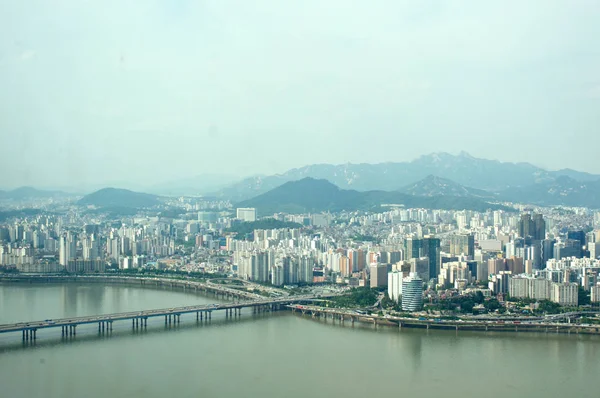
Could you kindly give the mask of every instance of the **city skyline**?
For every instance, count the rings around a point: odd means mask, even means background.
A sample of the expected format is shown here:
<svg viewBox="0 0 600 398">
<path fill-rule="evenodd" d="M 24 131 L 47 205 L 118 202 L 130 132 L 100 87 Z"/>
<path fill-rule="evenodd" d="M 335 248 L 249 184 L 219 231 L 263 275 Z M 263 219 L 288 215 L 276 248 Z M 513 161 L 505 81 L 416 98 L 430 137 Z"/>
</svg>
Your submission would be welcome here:
<svg viewBox="0 0 600 398">
<path fill-rule="evenodd" d="M 349 5 L 340 1 L 289 4 L 276 1 L 249 3 L 209 2 L 103 2 L 101 6 L 64 1 L 48 3 L 43 1 L 7 2 L 0 4 L 0 102 L 4 111 L 0 123 L 0 145 L 5 148 L 0 165 L 5 171 L 1 187 L 78 185 L 92 182 L 131 181 L 143 184 L 203 174 L 268 175 L 309 164 L 408 161 L 426 153 L 467 151 L 479 157 L 509 161 L 525 161 L 549 169 L 571 168 L 600 174 L 600 164 L 595 160 L 593 128 L 599 125 L 600 63 L 593 39 L 600 35 L 596 19 L 599 7 L 595 2 L 523 2 L 445 4 L 437 2 L 380 2 Z"/>
</svg>

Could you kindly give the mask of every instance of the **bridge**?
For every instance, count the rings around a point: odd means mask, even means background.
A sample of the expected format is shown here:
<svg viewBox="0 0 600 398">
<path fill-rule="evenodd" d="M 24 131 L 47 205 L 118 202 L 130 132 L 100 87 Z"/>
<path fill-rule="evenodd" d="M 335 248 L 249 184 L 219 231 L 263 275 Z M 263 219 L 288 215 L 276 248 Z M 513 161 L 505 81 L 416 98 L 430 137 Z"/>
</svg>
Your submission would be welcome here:
<svg viewBox="0 0 600 398">
<path fill-rule="evenodd" d="M 239 316 L 244 308 L 252 308 L 254 313 L 269 312 L 279 310 L 292 303 L 309 302 L 316 297 L 312 295 L 303 295 L 290 297 L 273 299 L 267 299 L 219 304 L 215 304 L 159 309 L 87 316 L 57 319 L 49 319 L 41 321 L 34 321 L 0 325 L 0 333 L 21 332 L 23 341 L 36 340 L 38 330 L 54 328 L 60 328 L 63 336 L 76 336 L 77 326 L 88 324 L 98 324 L 98 333 L 104 333 L 111 332 L 113 328 L 113 322 L 131 320 L 133 329 L 145 328 L 149 318 L 164 317 L 165 326 L 174 323 L 180 323 L 180 316 L 186 314 L 196 314 L 196 320 L 210 320 L 214 311 L 224 311 L 226 317 Z"/>
<path fill-rule="evenodd" d="M 600 334 L 600 324 L 578 324 L 569 322 L 574 317 L 589 314 L 589 312 L 563 314 L 568 323 L 556 322 L 560 317 L 537 318 L 528 320 L 516 318 L 512 320 L 496 318 L 492 320 L 472 319 L 462 320 L 464 319 L 453 320 L 421 317 L 417 318 L 393 316 L 392 315 L 380 316 L 376 314 L 368 314 L 361 311 L 339 308 L 330 308 L 290 303 L 286 306 L 294 312 L 300 312 L 304 315 L 309 315 L 314 318 L 331 319 L 336 320 L 343 324 L 346 320 L 353 324 L 357 322 L 370 323 L 376 326 L 379 325 L 394 326 L 400 329 L 403 327 L 461 330 L 486 331 L 517 331 L 595 334 Z"/>
<path fill-rule="evenodd" d="M 183 277 L 180 279 L 164 278 L 151 276 L 142 276 L 96 275 L 12 275 L 0 275 L 0 282 L 32 284 L 43 283 L 62 283 L 66 282 L 85 283 L 100 283 L 123 284 L 133 285 L 145 287 L 161 287 L 180 288 L 184 291 L 189 291 L 200 292 L 206 294 L 213 294 L 218 298 L 229 299 L 252 300 L 259 300 L 265 298 L 258 294 L 248 291 L 245 286 L 240 286 L 239 290 L 216 283 L 195 281 L 191 278 Z"/>
</svg>

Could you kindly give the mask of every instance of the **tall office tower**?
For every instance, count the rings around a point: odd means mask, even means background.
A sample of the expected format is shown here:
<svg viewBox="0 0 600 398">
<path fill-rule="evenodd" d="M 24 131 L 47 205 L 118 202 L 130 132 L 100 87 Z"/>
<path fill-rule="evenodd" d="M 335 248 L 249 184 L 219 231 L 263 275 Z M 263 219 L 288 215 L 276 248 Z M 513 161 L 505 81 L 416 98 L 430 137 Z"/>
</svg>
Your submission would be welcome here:
<svg viewBox="0 0 600 398">
<path fill-rule="evenodd" d="M 237 208 L 236 213 L 236 218 L 240 219 L 246 222 L 251 222 L 256 221 L 256 209 L 254 208 Z"/>
<path fill-rule="evenodd" d="M 532 236 L 533 240 L 539 241 L 545 239 L 546 228 L 546 224 L 542 214 L 535 214 L 532 221 L 533 223 L 533 232 L 531 236 Z"/>
<path fill-rule="evenodd" d="M 421 309 L 423 304 L 423 282 L 421 278 L 415 273 L 411 272 L 408 277 L 403 279 L 402 286 L 402 311 L 417 311 Z"/>
<path fill-rule="evenodd" d="M 555 240 L 551 239 L 545 239 L 540 242 L 541 248 L 541 267 L 542 269 L 546 267 L 546 264 L 549 259 L 554 258 L 554 246 L 556 242 Z"/>
<path fill-rule="evenodd" d="M 381 286 L 385 286 L 387 283 L 387 265 L 379 263 L 374 263 L 369 266 L 370 274 L 370 288 L 376 288 Z"/>
<path fill-rule="evenodd" d="M 422 241 L 422 249 L 419 257 L 428 257 L 429 261 L 429 278 L 436 278 L 440 271 L 440 256 L 441 252 L 440 245 L 440 239 L 432 237 L 425 237 Z"/>
<path fill-rule="evenodd" d="M 580 242 L 581 247 L 585 246 L 586 242 L 586 236 L 585 232 L 581 230 L 576 230 L 578 231 L 568 231 L 567 234 L 567 239 L 572 240 L 576 240 Z"/>
<path fill-rule="evenodd" d="M 475 246 L 474 241 L 474 234 L 455 234 L 450 236 L 450 255 L 466 255 L 473 259 L 474 256 L 474 250 Z"/>
<path fill-rule="evenodd" d="M 526 213 L 521 215 L 521 220 L 520 218 L 518 230 L 519 236 L 524 238 L 528 236 L 533 236 L 535 226 L 530 214 Z"/>
<path fill-rule="evenodd" d="M 426 257 L 422 257 L 420 258 L 414 258 L 409 260 L 411 267 L 410 272 L 418 274 L 424 281 L 428 281 L 432 278 L 436 278 L 438 275 L 429 275 L 429 259 Z"/>
<path fill-rule="evenodd" d="M 420 257 L 422 241 L 419 239 L 417 239 L 410 237 L 404 241 L 404 247 L 405 259 L 408 260 L 414 258 L 418 258 Z"/>
</svg>

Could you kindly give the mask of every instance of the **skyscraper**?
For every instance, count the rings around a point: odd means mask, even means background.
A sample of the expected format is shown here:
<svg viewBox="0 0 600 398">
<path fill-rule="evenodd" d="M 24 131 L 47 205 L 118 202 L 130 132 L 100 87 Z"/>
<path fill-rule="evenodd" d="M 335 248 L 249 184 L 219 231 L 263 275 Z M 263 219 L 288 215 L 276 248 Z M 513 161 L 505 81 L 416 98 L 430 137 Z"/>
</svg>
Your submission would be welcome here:
<svg viewBox="0 0 600 398">
<path fill-rule="evenodd" d="M 436 278 L 439 273 L 440 267 L 440 239 L 432 237 L 426 237 L 422 242 L 422 249 L 419 257 L 429 257 L 429 278 Z"/>
<path fill-rule="evenodd" d="M 474 256 L 474 250 L 475 246 L 474 241 L 474 234 L 455 234 L 450 236 L 450 254 L 454 256 L 457 255 L 466 255 L 473 259 Z"/>
<path fill-rule="evenodd" d="M 524 238 L 529 237 L 537 241 L 545 239 L 546 225 L 545 221 L 542 214 L 536 214 L 532 217 L 530 213 L 526 213 L 521 215 L 518 230 L 519 236 Z"/>
<path fill-rule="evenodd" d="M 413 258 L 420 258 L 420 252 L 421 248 L 422 240 L 409 237 L 404 242 L 404 246 L 405 260 L 409 260 Z"/>
<path fill-rule="evenodd" d="M 415 273 L 411 272 L 409 276 L 403 279 L 402 286 L 402 311 L 417 311 L 421 309 L 423 304 L 423 282 L 421 278 Z"/>
<path fill-rule="evenodd" d="M 586 242 L 586 236 L 585 232 L 581 230 L 576 230 L 578 231 L 568 231 L 567 234 L 567 239 L 572 240 L 576 240 L 580 242 L 581 247 L 585 246 Z"/>
<path fill-rule="evenodd" d="M 388 294 L 389 298 L 397 303 L 402 293 L 403 272 L 398 271 L 388 273 Z"/>
<path fill-rule="evenodd" d="M 532 235 L 533 239 L 537 241 L 545 239 L 546 225 L 545 221 L 542 214 L 535 214 L 533 217 L 533 233 Z"/>
<path fill-rule="evenodd" d="M 531 215 L 532 214 L 527 213 L 521 215 L 521 218 L 519 222 L 519 226 L 518 230 L 519 236 L 524 238 L 528 236 L 532 236 L 532 234 L 534 229 L 534 225 Z"/>
<path fill-rule="evenodd" d="M 378 263 L 374 263 L 369 266 L 370 272 L 370 288 L 376 288 L 381 286 L 385 286 L 387 283 L 387 266 L 384 264 Z"/>
</svg>

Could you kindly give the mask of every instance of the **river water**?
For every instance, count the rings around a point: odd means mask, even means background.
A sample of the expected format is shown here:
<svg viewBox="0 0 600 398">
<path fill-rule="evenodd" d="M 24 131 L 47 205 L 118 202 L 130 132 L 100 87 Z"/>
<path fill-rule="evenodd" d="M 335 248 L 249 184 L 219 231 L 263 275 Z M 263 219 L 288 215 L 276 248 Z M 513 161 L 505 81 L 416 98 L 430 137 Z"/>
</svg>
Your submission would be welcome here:
<svg viewBox="0 0 600 398">
<path fill-rule="evenodd" d="M 214 314 L 211 322 L 197 323 L 193 315 L 182 316 L 179 327 L 166 329 L 162 318 L 150 320 L 146 331 L 132 331 L 130 321 L 115 322 L 112 336 L 99 336 L 95 325 L 78 327 L 76 337 L 62 341 L 59 330 L 40 330 L 35 345 L 23 345 L 19 333 L 0 335 L 0 397 L 87 397 L 91 398 L 138 397 L 261 397 L 448 397 L 452 398 L 465 397 L 600 397 L 597 379 L 600 374 L 600 337 L 589 336 L 524 333 L 484 333 L 387 328 L 368 325 L 342 326 L 332 321 L 317 320 L 286 312 L 254 316 L 247 308 L 240 318 L 230 319 Z M 65 284 L 30 286 L 0 285 L 0 324 L 14 322 L 178 306 L 216 302 L 214 298 L 168 290 L 143 289 L 138 287 Z"/>
</svg>

